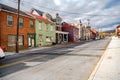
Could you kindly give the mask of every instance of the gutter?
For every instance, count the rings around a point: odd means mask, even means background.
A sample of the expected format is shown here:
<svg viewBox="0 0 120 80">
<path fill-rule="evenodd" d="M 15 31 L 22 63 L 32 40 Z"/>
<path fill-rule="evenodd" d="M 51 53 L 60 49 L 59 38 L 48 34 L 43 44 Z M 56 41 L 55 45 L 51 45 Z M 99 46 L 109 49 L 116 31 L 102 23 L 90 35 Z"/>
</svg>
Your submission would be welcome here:
<svg viewBox="0 0 120 80">
<path fill-rule="evenodd" d="M 0 9 L 0 11 L 3 11 L 14 14 L 18 14 L 16 12 L 8 11 L 9 10 Z M 19 16 L 22 16 L 34 19 L 34 17 L 30 16 L 32 17 L 28 16 L 25 16 L 27 15 L 29 14 L 24 13 L 27 14 L 25 15 L 19 14 L 21 15 Z"/>
</svg>

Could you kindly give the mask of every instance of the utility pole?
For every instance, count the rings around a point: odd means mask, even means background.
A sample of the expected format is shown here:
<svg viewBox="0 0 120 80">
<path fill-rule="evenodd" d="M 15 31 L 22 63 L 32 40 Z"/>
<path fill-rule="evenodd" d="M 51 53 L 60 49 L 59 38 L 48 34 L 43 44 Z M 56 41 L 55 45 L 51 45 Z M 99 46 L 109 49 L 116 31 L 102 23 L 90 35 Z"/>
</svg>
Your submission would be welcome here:
<svg viewBox="0 0 120 80">
<path fill-rule="evenodd" d="M 16 32 L 17 30 L 16 35 L 16 53 L 19 53 L 19 19 L 20 7 L 20 0 L 18 0 L 18 4 L 17 17 L 17 28 Z"/>
</svg>

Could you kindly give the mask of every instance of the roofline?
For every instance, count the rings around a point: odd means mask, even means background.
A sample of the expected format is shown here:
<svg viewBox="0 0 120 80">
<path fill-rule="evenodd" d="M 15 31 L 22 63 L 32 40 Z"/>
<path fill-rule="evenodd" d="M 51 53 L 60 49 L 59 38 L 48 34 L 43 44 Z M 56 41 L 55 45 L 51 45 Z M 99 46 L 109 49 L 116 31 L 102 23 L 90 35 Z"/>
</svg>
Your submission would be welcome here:
<svg viewBox="0 0 120 80">
<path fill-rule="evenodd" d="M 42 20 L 35 17 L 38 21 L 41 21 L 47 23 L 54 25 L 56 24 L 53 22 L 52 22 L 48 21 L 50 22 Z"/>
<path fill-rule="evenodd" d="M 9 11 L 4 9 L 0 9 L 0 11 L 9 12 L 7 13 L 18 14 L 15 12 Z M 32 17 L 20 14 L 19 15 L 30 18 L 35 19 L 35 18 L 31 16 Z"/>
<path fill-rule="evenodd" d="M 40 20 L 42 19 L 37 18 L 38 15 L 32 14 L 31 14 L 34 18 L 40 21 L 42 21 L 46 23 L 49 23 L 55 25 L 55 23 L 51 21 L 47 20 L 49 21 Z M 44 18 L 45 19 L 47 18 L 45 18 L 39 15 L 40 17 Z"/>
</svg>

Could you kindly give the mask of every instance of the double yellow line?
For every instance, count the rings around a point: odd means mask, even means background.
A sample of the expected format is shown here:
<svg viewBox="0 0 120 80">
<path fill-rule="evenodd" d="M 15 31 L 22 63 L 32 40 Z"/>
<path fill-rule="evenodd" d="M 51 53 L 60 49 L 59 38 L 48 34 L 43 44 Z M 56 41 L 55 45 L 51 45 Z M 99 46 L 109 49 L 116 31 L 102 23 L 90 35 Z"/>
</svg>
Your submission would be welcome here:
<svg viewBox="0 0 120 80">
<path fill-rule="evenodd" d="M 33 57 L 26 59 L 15 62 L 7 64 L 0 66 L 0 69 L 4 68 L 15 65 L 20 63 L 27 62 L 28 61 L 37 59 L 45 57 L 47 55 L 39 55 L 41 56 Z"/>
</svg>

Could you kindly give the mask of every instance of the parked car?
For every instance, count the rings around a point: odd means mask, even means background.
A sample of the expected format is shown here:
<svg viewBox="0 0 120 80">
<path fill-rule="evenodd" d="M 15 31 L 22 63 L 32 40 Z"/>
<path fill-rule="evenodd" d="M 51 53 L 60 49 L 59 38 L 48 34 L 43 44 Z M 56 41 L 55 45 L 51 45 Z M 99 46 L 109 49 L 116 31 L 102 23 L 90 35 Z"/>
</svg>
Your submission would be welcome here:
<svg viewBox="0 0 120 80">
<path fill-rule="evenodd" d="M 100 36 L 96 36 L 96 38 L 94 39 L 99 40 L 100 38 Z"/>
<path fill-rule="evenodd" d="M 5 54 L 2 48 L 0 46 L 0 59 L 4 59 L 5 58 Z"/>
</svg>

